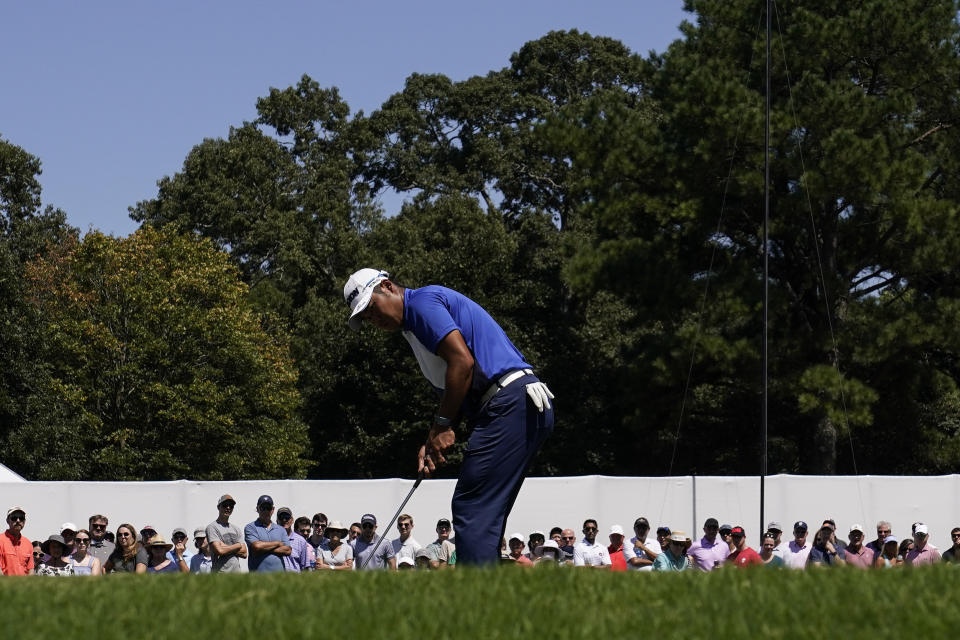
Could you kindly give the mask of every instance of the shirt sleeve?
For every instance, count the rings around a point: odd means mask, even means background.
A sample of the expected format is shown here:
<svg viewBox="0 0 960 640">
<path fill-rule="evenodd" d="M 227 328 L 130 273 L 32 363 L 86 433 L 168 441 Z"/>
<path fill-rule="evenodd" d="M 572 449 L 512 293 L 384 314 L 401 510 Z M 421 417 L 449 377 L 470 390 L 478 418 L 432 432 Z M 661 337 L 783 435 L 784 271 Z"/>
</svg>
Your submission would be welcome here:
<svg viewBox="0 0 960 640">
<path fill-rule="evenodd" d="M 459 329 L 439 292 L 427 291 L 418 291 L 415 297 L 411 297 L 407 309 L 407 319 L 409 328 L 423 345 L 432 353 L 436 353 L 439 344 L 451 331 Z"/>
<path fill-rule="evenodd" d="M 574 544 L 573 555 L 574 566 L 585 566 L 583 551 L 579 544 L 575 545 Z"/>
</svg>

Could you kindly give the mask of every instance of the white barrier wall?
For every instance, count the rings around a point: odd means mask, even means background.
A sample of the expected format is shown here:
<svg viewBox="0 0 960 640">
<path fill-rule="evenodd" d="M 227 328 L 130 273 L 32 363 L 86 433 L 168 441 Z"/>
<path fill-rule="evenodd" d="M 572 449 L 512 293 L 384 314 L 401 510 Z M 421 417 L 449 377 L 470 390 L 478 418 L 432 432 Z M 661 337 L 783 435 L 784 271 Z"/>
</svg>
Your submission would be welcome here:
<svg viewBox="0 0 960 640">
<path fill-rule="evenodd" d="M 221 494 L 229 493 L 238 501 L 232 520 L 241 526 L 255 519 L 255 502 L 261 494 L 271 494 L 277 506 L 289 506 L 297 517 L 322 512 L 348 526 L 369 511 L 381 520 L 381 531 L 411 488 L 413 480 L 387 479 L 379 480 L 297 480 L 202 482 L 0 482 L 0 509 L 21 505 L 28 514 L 24 534 L 33 541 L 58 532 L 61 524 L 70 521 L 85 529 L 90 514 L 107 514 L 112 530 L 125 521 L 139 529 L 149 523 L 168 539 L 175 527 L 182 526 L 191 532 L 216 518 L 216 501 Z M 645 515 L 655 527 L 665 524 L 699 538 L 704 519 L 715 516 L 720 522 L 745 526 L 752 545 L 757 542 L 760 524 L 758 477 L 626 477 L 586 476 L 578 477 L 528 478 L 508 522 L 508 534 L 517 531 L 526 535 L 538 529 L 547 533 L 552 526 L 570 527 L 579 534 L 584 518 L 596 518 L 604 541 L 611 524 L 620 524 L 629 533 L 636 517 Z M 803 476 L 779 475 L 765 478 L 765 521 L 781 521 L 788 538 L 794 521 L 805 520 L 813 530 L 827 517 L 835 519 L 840 536 L 845 538 L 851 524 L 862 524 L 867 540 L 873 539 L 877 520 L 889 520 L 897 537 L 909 536 L 911 522 L 922 521 L 930 526 L 931 542 L 943 550 L 950 546 L 949 529 L 960 524 L 960 476 Z M 436 520 L 449 516 L 454 480 L 424 480 L 404 510 L 415 518 L 414 536 L 422 545 L 433 539 Z M 396 538 L 395 526 L 386 536 Z"/>
</svg>

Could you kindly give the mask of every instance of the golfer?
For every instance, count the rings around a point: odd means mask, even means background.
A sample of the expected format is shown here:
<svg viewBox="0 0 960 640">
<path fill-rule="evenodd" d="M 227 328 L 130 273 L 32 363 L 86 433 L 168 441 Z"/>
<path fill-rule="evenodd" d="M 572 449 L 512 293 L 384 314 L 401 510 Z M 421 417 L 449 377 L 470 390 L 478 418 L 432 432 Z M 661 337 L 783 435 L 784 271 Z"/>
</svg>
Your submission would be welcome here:
<svg viewBox="0 0 960 640">
<path fill-rule="evenodd" d="M 484 309 L 464 295 L 442 286 L 427 286 L 417 289 L 406 288 L 389 279 L 389 273 L 367 268 L 355 272 L 344 286 L 344 297 L 351 310 L 349 326 L 356 331 L 364 320 L 385 331 L 400 331 L 408 341 L 425 377 L 442 395 L 424 446 L 418 452 L 418 471 L 428 475 L 445 461 L 444 453 L 455 443 L 454 426 L 462 419 L 472 428 L 452 502 L 458 564 L 479 565 L 497 563 L 506 522 L 532 459 L 554 427 L 553 396 L 500 327 Z"/>
</svg>

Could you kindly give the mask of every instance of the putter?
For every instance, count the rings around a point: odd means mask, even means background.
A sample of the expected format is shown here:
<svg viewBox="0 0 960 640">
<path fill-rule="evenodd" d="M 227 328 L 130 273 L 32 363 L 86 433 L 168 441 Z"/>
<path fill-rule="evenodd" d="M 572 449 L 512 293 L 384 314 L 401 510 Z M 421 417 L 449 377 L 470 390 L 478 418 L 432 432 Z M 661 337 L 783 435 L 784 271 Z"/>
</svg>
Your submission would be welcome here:
<svg viewBox="0 0 960 640">
<path fill-rule="evenodd" d="M 386 526 L 384 530 L 385 532 L 389 530 L 402 512 L 405 506 L 421 482 L 424 478 L 424 473 L 420 472 L 414 484 L 400 505 L 397 511 Z M 375 557 L 379 547 L 385 538 L 385 534 L 382 534 L 374 547 L 373 552 L 367 557 L 366 561 L 359 566 L 360 571 L 368 564 L 371 559 Z"/>
</svg>

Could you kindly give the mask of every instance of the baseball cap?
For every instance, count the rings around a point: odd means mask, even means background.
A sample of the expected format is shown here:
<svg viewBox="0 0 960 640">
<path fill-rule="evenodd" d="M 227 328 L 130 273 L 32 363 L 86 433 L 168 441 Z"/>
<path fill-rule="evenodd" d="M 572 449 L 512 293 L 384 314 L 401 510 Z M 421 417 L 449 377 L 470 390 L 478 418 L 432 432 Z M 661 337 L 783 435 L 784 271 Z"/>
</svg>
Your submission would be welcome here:
<svg viewBox="0 0 960 640">
<path fill-rule="evenodd" d="M 888 536 L 884 539 L 884 545 L 891 543 L 899 543 L 899 539 L 895 536 L 892 535 Z"/>
<path fill-rule="evenodd" d="M 729 524 L 723 524 L 719 526 L 719 531 L 722 532 L 726 531 L 727 532 L 731 532 L 733 528 L 733 526 Z"/>
<path fill-rule="evenodd" d="M 386 272 L 370 268 L 363 268 L 353 273 L 349 278 L 344 286 L 344 298 L 351 310 L 351 314 L 348 320 L 348 326 L 355 331 L 361 327 L 361 319 L 357 317 L 369 304 L 374 288 L 390 275 Z"/>
<path fill-rule="evenodd" d="M 657 529 L 657 535 L 665 535 L 670 536 L 671 532 L 670 528 L 666 526 L 662 526 Z"/>
<path fill-rule="evenodd" d="M 176 536 L 178 533 L 183 535 L 185 537 L 187 536 L 187 532 L 184 528 L 180 527 L 174 529 L 172 533 L 172 537 Z"/>
<path fill-rule="evenodd" d="M 925 536 L 928 534 L 928 528 L 926 524 L 922 523 L 918 523 L 915 529 L 914 533 Z"/>
<path fill-rule="evenodd" d="M 533 530 L 535 531 L 531 532 L 529 537 L 533 538 L 531 537 L 539 536 L 543 538 L 546 538 L 545 533 L 539 530 Z"/>
<path fill-rule="evenodd" d="M 404 556 L 399 558 L 398 565 L 406 565 L 415 566 L 415 562 L 414 559 L 408 556 Z"/>
<path fill-rule="evenodd" d="M 61 525 L 60 530 L 61 534 L 66 531 L 70 531 L 74 533 L 78 530 L 77 525 L 71 522 L 66 522 Z"/>
<path fill-rule="evenodd" d="M 643 526 L 649 529 L 650 524 L 647 518 L 641 516 L 636 519 L 633 526 L 636 528 L 640 526 Z"/>
<path fill-rule="evenodd" d="M 10 515 L 17 512 L 20 512 L 24 514 L 24 516 L 26 515 L 23 507 L 15 506 L 8 509 L 6 517 L 9 518 Z"/>
<path fill-rule="evenodd" d="M 194 531 L 193 537 L 196 539 L 197 538 L 206 538 L 205 529 L 203 528 L 196 528 Z"/>
<path fill-rule="evenodd" d="M 613 535 L 613 534 L 624 535 L 624 531 L 622 527 L 622 526 L 615 524 L 610 527 L 610 534 Z"/>
<path fill-rule="evenodd" d="M 518 540 L 522 542 L 524 541 L 524 537 L 521 533 L 517 532 L 510 535 L 510 536 L 507 541 Z"/>
<path fill-rule="evenodd" d="M 783 528 L 779 521 L 771 521 L 767 526 L 767 531 L 774 530 L 782 532 Z"/>
<path fill-rule="evenodd" d="M 745 532 L 742 526 L 736 526 L 731 529 L 731 534 L 734 535 L 745 535 Z"/>
<path fill-rule="evenodd" d="M 217 504 L 218 507 L 224 503 L 229 501 L 236 504 L 236 500 L 229 494 L 224 494 L 218 499 Z"/>
<path fill-rule="evenodd" d="M 271 496 L 264 494 L 259 497 L 257 501 L 257 508 L 264 506 L 274 507 L 274 502 Z"/>
<path fill-rule="evenodd" d="M 716 527 L 720 526 L 716 518 L 708 518 L 705 522 L 704 527 L 708 528 L 711 527 Z"/>
<path fill-rule="evenodd" d="M 445 527 L 446 528 L 452 528 L 452 526 L 450 520 L 446 518 L 442 518 L 438 520 L 436 527 L 437 528 Z"/>
<path fill-rule="evenodd" d="M 360 520 L 361 524 L 366 523 L 371 523 L 375 525 L 377 524 L 377 519 L 373 514 L 364 514 Z"/>
<path fill-rule="evenodd" d="M 794 525 L 794 530 L 801 530 L 806 531 L 808 530 L 808 526 L 806 522 L 802 521 L 797 521 Z"/>
<path fill-rule="evenodd" d="M 864 532 L 862 525 L 858 524 L 853 524 L 850 528 L 849 532 L 853 534 L 854 531 L 862 533 Z"/>
<path fill-rule="evenodd" d="M 283 515 L 286 515 L 292 517 L 292 510 L 288 507 L 282 507 L 277 510 L 277 514 L 275 514 L 279 517 Z"/>
</svg>

